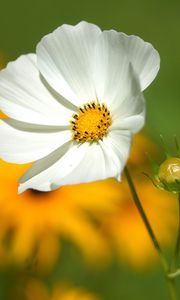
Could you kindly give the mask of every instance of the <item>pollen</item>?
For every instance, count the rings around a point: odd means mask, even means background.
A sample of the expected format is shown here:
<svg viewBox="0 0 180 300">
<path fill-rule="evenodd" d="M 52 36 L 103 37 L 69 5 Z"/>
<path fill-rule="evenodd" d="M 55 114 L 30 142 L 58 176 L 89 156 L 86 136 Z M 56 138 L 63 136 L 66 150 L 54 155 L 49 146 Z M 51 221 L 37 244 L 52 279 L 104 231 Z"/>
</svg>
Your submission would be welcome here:
<svg viewBox="0 0 180 300">
<path fill-rule="evenodd" d="M 101 104 L 97 102 L 93 101 L 84 105 L 81 107 L 79 107 L 77 113 L 73 114 L 72 118 L 74 119 L 70 121 L 71 125 L 71 129 L 73 133 L 72 139 L 76 141 L 82 143 L 85 142 L 92 142 L 100 140 L 102 140 L 105 135 L 107 135 L 109 127 L 112 123 L 112 118 L 110 112 L 106 106 L 105 104 Z"/>
</svg>

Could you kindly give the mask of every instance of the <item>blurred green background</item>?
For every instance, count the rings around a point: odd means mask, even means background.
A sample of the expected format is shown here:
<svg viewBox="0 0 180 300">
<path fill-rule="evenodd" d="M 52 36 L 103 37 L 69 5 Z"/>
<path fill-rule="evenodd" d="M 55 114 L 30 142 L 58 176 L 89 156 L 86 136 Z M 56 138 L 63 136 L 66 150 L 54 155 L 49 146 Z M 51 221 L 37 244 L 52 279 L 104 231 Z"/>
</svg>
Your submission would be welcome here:
<svg viewBox="0 0 180 300">
<path fill-rule="evenodd" d="M 42 37 L 64 23 L 75 24 L 81 20 L 84 20 L 95 23 L 103 29 L 108 29 L 112 28 L 130 34 L 135 34 L 152 43 L 159 52 L 161 57 L 161 67 L 159 75 L 155 82 L 151 85 L 145 93 L 147 100 L 147 126 L 153 136 L 158 136 L 161 132 L 167 139 L 175 134 L 180 135 L 179 131 L 180 93 L 179 75 L 180 57 L 180 1 L 176 0 L 162 0 L 156 1 L 138 0 L 134 1 L 130 0 L 121 1 L 115 0 L 107 1 L 97 0 L 85 1 L 81 0 L 71 1 L 56 0 L 50 1 L 44 0 L 31 0 L 29 1 L 1 1 L 0 31 L 1 43 L 1 49 L 7 53 L 9 59 L 14 59 L 21 54 L 34 51 L 37 43 Z"/>
<path fill-rule="evenodd" d="M 162 133 L 167 143 L 171 144 L 174 133 L 180 138 L 180 52 L 180 0 L 152 0 L 148 1 L 144 0 L 138 0 L 134 1 L 126 0 L 112 0 L 108 1 L 96 0 L 59 0 L 53 1 L 41 0 L 1 1 L 0 10 L 0 50 L 5 53 L 8 61 L 13 60 L 21 54 L 35 51 L 35 46 L 42 36 L 52 31 L 57 27 L 64 23 L 75 24 L 81 20 L 84 20 L 95 23 L 103 29 L 108 29 L 112 28 L 118 31 L 122 31 L 128 34 L 134 34 L 139 36 L 145 40 L 151 42 L 159 52 L 161 57 L 161 67 L 160 72 L 157 78 L 144 94 L 147 100 L 147 121 L 146 130 L 159 142 L 159 134 Z M 65 243 L 65 245 L 61 259 L 61 266 L 57 265 L 50 278 L 45 278 L 48 282 L 61 278 L 70 279 L 75 285 L 82 285 L 98 293 L 105 300 L 136 299 L 141 300 L 160 299 L 164 300 L 168 299 L 166 291 L 164 288 L 163 279 L 160 269 L 154 269 L 147 273 L 140 273 L 120 267 L 116 262 L 101 271 L 86 266 L 77 252 L 69 245 Z M 7 287 L 14 282 L 13 270 L 1 274 L 1 282 L 0 299 L 5 300 L 5 295 L 9 292 Z"/>
</svg>

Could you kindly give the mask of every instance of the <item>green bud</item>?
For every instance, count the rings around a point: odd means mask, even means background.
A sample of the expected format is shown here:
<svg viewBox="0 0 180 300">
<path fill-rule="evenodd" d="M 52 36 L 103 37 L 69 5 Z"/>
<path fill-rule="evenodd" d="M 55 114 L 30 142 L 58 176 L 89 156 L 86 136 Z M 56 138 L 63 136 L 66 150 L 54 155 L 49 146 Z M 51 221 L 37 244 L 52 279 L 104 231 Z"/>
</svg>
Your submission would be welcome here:
<svg viewBox="0 0 180 300">
<path fill-rule="evenodd" d="M 180 158 L 172 157 L 166 159 L 159 167 L 158 173 L 156 175 L 156 185 L 158 188 L 166 190 L 173 193 L 180 193 Z"/>
<path fill-rule="evenodd" d="M 162 163 L 159 168 L 158 176 L 160 180 L 168 183 L 175 183 L 176 181 L 180 181 L 180 158 L 172 157 L 170 158 L 169 158 Z"/>
<path fill-rule="evenodd" d="M 153 173 L 152 176 L 148 176 L 156 187 L 162 190 L 165 190 L 174 193 L 180 193 L 180 162 L 179 151 L 179 147 L 176 139 L 177 155 L 177 157 L 172 156 L 171 157 L 169 153 L 167 156 L 167 150 L 166 153 L 166 159 L 162 164 L 158 165 L 158 163 L 154 161 L 150 156 L 149 159 Z"/>
</svg>

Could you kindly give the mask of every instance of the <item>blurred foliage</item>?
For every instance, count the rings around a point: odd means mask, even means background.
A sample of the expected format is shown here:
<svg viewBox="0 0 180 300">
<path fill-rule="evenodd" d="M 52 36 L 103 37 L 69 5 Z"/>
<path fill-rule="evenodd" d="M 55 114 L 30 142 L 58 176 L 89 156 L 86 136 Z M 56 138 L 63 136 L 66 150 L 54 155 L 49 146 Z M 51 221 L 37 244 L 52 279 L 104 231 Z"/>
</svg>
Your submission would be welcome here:
<svg viewBox="0 0 180 300">
<path fill-rule="evenodd" d="M 97 24 L 103 29 L 114 29 L 139 36 L 153 44 L 159 52 L 161 57 L 161 68 L 158 77 L 145 93 L 147 101 L 147 121 L 146 130 L 159 144 L 159 134 L 162 133 L 168 145 L 172 146 L 174 133 L 180 140 L 180 120 L 179 116 L 180 108 L 180 87 L 179 83 L 180 47 L 180 0 L 162 0 L 158 1 L 134 0 L 115 0 L 108 1 L 98 0 L 89 1 L 79 0 L 74 1 L 56 0 L 49 1 L 45 0 L 21 0 L 11 1 L 1 1 L 0 30 L 0 37 L 1 41 L 0 48 L 0 56 L 1 64 L 14 59 L 23 53 L 34 52 L 36 45 L 42 36 L 50 32 L 63 23 L 75 24 L 83 19 Z M 44 282 L 47 286 L 52 287 L 61 280 L 69 282 L 78 287 L 83 287 L 98 294 L 104 300 L 131 299 L 135 300 L 168 299 L 161 271 L 155 267 L 142 272 L 133 271 L 129 264 L 119 265 L 117 255 L 113 256 L 112 263 L 100 268 L 85 261 L 78 250 L 67 240 L 61 243 L 61 253 L 59 260 L 49 272 L 40 272 L 35 269 L 13 266 L 1 268 L 0 277 L 0 300 L 15 300 L 16 289 L 24 283 L 29 277 Z M 142 164 L 142 155 L 146 150 L 134 152 L 133 164 Z M 150 154 L 155 150 L 148 143 Z M 136 176 L 143 170 L 137 169 Z M 20 296 L 17 300 L 26 300 Z M 11 170 L 11 166 L 9 166 L 9 174 Z M 162 215 L 160 221 L 164 221 Z M 86 241 L 88 242 L 88 235 Z"/>
<path fill-rule="evenodd" d="M 147 101 L 147 129 L 158 141 L 161 132 L 169 143 L 173 134 L 177 134 L 180 139 L 180 134 L 178 131 L 180 124 L 179 118 L 180 102 L 179 67 L 180 63 L 180 0 L 163 0 L 155 1 L 139 0 L 135 1 L 131 0 L 113 0 L 109 1 L 99 0 L 84 1 L 84 0 L 69 1 L 61 0 L 53 0 L 50 2 L 46 0 L 33 0 L 29 1 L 20 0 L 12 1 L 1 1 L 0 31 L 1 43 L 1 50 L 5 52 L 11 61 L 21 54 L 34 51 L 37 43 L 44 35 L 50 32 L 63 23 L 75 24 L 83 19 L 97 24 L 103 29 L 109 29 L 111 28 L 131 34 L 135 34 L 150 42 L 156 47 L 160 54 L 161 58 L 161 69 L 158 77 L 145 93 Z"/>
</svg>

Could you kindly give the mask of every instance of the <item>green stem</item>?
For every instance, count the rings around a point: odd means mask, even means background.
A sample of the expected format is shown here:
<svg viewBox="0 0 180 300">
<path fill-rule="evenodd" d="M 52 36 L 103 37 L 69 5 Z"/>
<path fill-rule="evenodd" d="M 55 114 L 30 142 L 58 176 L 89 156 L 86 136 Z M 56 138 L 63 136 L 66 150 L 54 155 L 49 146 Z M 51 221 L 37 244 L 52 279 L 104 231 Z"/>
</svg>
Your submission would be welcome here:
<svg viewBox="0 0 180 300">
<path fill-rule="evenodd" d="M 151 239 L 154 245 L 154 246 L 158 253 L 160 258 L 163 269 L 166 273 L 169 271 L 169 266 L 167 261 L 163 254 L 161 249 L 157 240 L 150 224 L 142 206 L 138 196 L 133 182 L 130 174 L 126 166 L 125 171 L 125 172 L 130 189 L 135 203 L 138 210 L 141 216 Z"/>
<path fill-rule="evenodd" d="M 175 279 L 170 278 L 166 277 L 166 280 L 169 291 L 170 299 L 173 300 L 178 300 L 177 292 L 176 290 Z"/>
<path fill-rule="evenodd" d="M 168 276 L 169 270 L 169 265 L 167 260 L 162 251 L 154 233 L 147 217 L 142 206 L 137 193 L 132 179 L 127 167 L 125 167 L 125 173 L 133 199 L 138 210 L 141 216 L 145 226 L 147 230 L 155 248 L 159 256 L 160 260 L 166 279 L 169 290 L 169 295 L 170 293 L 171 300 L 178 300 L 176 290 L 175 282 L 173 278 L 169 278 Z"/>
</svg>

